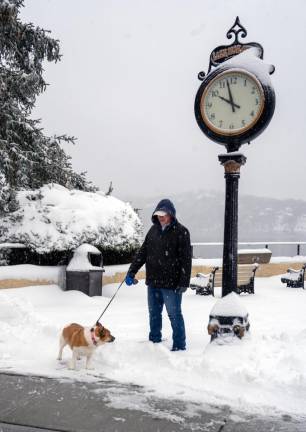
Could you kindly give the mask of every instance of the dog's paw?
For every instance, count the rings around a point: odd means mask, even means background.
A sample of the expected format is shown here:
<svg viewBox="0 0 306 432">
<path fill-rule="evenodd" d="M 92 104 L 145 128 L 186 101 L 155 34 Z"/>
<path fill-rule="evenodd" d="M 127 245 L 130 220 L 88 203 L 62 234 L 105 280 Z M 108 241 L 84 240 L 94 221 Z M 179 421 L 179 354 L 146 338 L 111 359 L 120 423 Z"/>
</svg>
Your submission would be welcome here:
<svg viewBox="0 0 306 432">
<path fill-rule="evenodd" d="M 95 368 L 93 366 L 89 365 L 89 367 L 87 364 L 86 369 L 87 370 L 94 370 Z"/>
<path fill-rule="evenodd" d="M 76 366 L 74 362 L 73 363 L 72 361 L 68 363 L 68 369 L 71 370 L 76 370 Z"/>
</svg>

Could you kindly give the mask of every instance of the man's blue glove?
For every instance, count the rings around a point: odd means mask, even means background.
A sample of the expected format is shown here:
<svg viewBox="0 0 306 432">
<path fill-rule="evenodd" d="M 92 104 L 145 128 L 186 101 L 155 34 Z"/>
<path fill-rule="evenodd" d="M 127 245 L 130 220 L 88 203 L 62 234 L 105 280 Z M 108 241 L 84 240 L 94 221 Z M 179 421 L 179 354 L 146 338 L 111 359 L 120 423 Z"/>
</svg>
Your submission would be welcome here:
<svg viewBox="0 0 306 432">
<path fill-rule="evenodd" d="M 136 283 L 135 282 L 135 281 L 133 277 L 132 277 L 128 274 L 127 273 L 125 280 L 126 285 L 130 286 Z"/>
</svg>

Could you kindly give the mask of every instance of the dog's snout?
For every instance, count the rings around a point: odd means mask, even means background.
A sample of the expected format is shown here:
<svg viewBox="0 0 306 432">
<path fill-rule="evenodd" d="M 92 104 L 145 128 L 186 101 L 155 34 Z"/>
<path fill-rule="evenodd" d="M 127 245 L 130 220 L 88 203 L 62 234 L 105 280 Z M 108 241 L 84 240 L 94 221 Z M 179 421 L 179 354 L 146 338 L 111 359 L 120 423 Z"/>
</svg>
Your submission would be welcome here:
<svg viewBox="0 0 306 432">
<path fill-rule="evenodd" d="M 113 337 L 112 335 L 111 338 L 110 342 L 113 342 L 115 339 L 114 335 Z"/>
</svg>

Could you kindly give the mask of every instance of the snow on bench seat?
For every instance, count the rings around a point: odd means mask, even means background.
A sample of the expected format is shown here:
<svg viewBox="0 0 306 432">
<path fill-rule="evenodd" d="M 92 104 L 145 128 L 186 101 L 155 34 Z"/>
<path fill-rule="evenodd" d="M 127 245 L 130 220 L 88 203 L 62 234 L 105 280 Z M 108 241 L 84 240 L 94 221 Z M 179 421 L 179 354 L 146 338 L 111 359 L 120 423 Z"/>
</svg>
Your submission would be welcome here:
<svg viewBox="0 0 306 432">
<path fill-rule="evenodd" d="M 296 288 L 302 287 L 300 288 L 304 288 L 304 281 L 305 275 L 306 263 L 305 263 L 300 270 L 291 269 L 291 268 L 288 269 L 286 274 L 281 278 L 281 282 L 286 283 L 288 288 L 289 287 Z"/>
</svg>

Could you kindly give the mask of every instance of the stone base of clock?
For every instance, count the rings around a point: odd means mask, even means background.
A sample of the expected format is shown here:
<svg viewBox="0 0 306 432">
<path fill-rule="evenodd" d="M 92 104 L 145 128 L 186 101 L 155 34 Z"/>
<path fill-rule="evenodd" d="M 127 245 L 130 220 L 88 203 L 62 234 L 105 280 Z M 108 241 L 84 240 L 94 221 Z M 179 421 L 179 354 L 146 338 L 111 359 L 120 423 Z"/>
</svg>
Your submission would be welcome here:
<svg viewBox="0 0 306 432">
<path fill-rule="evenodd" d="M 245 333 L 249 330 L 250 326 L 248 315 L 242 316 L 222 316 L 210 315 L 208 327 L 207 326 L 208 333 L 211 337 L 211 342 L 217 338 L 221 338 L 221 340 L 226 341 L 232 340 L 233 336 L 241 339 L 245 336 Z"/>
</svg>

